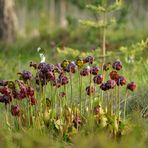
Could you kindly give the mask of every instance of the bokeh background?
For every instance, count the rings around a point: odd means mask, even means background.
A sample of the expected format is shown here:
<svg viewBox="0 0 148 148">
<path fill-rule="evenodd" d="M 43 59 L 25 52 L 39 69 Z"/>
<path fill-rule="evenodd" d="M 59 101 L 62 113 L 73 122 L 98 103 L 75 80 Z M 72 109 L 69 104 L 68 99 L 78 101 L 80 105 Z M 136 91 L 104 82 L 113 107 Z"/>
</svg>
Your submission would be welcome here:
<svg viewBox="0 0 148 148">
<path fill-rule="evenodd" d="M 88 27 L 79 23 L 80 20 L 89 20 L 98 21 L 102 19 L 102 15 L 97 15 L 85 8 L 89 4 L 98 5 L 102 3 L 102 0 L 0 0 L 0 79 L 16 80 L 18 76 L 17 73 L 25 69 L 29 69 L 29 65 L 30 61 L 40 62 L 40 59 L 36 49 L 40 47 L 46 51 L 46 61 L 54 63 L 60 62 L 64 59 L 74 60 L 77 56 L 95 55 L 96 60 L 100 59 L 102 43 L 102 33 L 101 28 L 99 29 Z M 147 94 L 148 86 L 147 88 L 148 78 L 148 6 L 148 0 L 142 0 L 136 1 L 134 0 L 121 0 L 123 4 L 120 10 L 113 12 L 108 15 L 108 18 L 116 17 L 116 23 L 107 29 L 106 40 L 107 58 L 107 62 L 112 62 L 113 60 L 120 59 L 124 65 L 123 73 L 128 77 L 130 81 L 134 80 L 138 85 L 137 94 L 131 98 L 131 104 L 134 108 L 147 109 Z M 108 6 L 119 1 L 119 0 L 108 0 Z"/>
<path fill-rule="evenodd" d="M 36 49 L 40 47 L 45 50 L 46 61 L 54 64 L 65 59 L 74 60 L 77 56 L 95 55 L 95 59 L 99 61 L 100 52 L 102 44 L 102 33 L 101 28 L 99 29 L 88 27 L 79 23 L 80 20 L 90 20 L 97 21 L 102 19 L 102 15 L 97 15 L 85 8 L 87 4 L 92 4 L 96 5 L 101 4 L 102 0 L 0 0 L 0 80 L 14 80 L 18 78 L 17 73 L 25 69 L 30 71 L 29 65 L 30 61 L 40 62 L 39 54 Z M 143 135 L 147 135 L 148 123 L 148 55 L 148 0 L 121 0 L 123 3 L 122 9 L 109 14 L 107 18 L 116 17 L 116 23 L 108 28 L 106 36 L 107 62 L 111 62 L 119 58 L 123 63 L 123 69 L 122 73 L 127 77 L 129 81 L 134 81 L 137 85 L 137 91 L 133 94 L 129 94 L 128 103 L 128 113 L 134 113 L 131 111 L 135 111 L 134 118 L 138 111 L 139 114 L 138 119 L 142 118 L 142 123 L 139 119 L 141 129 L 145 131 Z M 0 140 L 0 144 L 2 147 L 6 147 L 6 143 L 11 147 L 12 141 L 20 142 L 25 147 L 31 147 L 32 143 L 39 144 L 39 146 L 48 147 L 50 142 L 49 137 L 45 136 L 38 139 L 38 134 L 34 134 L 31 130 L 30 135 L 26 132 L 24 135 L 16 134 L 10 136 L 8 130 L 5 134 L 5 130 L 1 132 L 1 127 L 0 129 Z M 82 139 L 84 146 L 77 146 L 80 147 L 88 146 L 89 141 Z M 137 139 L 131 138 L 132 147 L 137 147 L 137 145 L 133 145 Z M 122 142 L 127 145 L 123 147 L 128 147 L 128 137 L 126 138 Z M 114 2 L 120 0 L 108 0 L 108 4 L 112 4 Z M 106 144 L 107 139 L 99 141 Z M 140 133 L 138 130 L 139 126 L 136 131 L 140 138 Z M 94 141 L 92 137 L 90 137 L 90 141 Z M 137 123 L 137 118 L 133 121 Z M 13 136 L 13 140 L 9 137 Z M 75 140 L 79 142 L 79 138 Z M 98 139 L 96 137 L 96 144 Z M 143 122 L 143 118 L 146 120 Z M 9 135 L 8 137 L 4 135 Z"/>
</svg>

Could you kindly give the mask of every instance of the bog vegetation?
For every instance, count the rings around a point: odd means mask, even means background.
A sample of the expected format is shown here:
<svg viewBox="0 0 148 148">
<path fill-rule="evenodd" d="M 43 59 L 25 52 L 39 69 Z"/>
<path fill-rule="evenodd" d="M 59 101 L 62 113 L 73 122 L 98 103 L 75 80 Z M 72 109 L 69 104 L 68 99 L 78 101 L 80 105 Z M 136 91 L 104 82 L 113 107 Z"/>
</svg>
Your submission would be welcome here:
<svg viewBox="0 0 148 148">
<path fill-rule="evenodd" d="M 148 61 L 147 57 L 148 51 L 148 45 L 147 30 L 142 34 L 138 29 L 135 33 L 128 32 L 126 36 L 122 35 L 124 29 L 123 24 L 123 19 L 117 17 L 116 11 L 121 11 L 123 17 L 127 9 L 122 0 L 118 0 L 110 3 L 106 0 L 92 2 L 80 1 L 70 1 L 85 10 L 85 4 L 88 3 L 86 7 L 95 19 L 85 19 L 77 20 L 70 17 L 67 18 L 69 24 L 68 28 L 64 28 L 66 24 L 62 21 L 62 28 L 50 33 L 47 30 L 48 22 L 46 18 L 43 19 L 39 31 L 32 36 L 30 33 L 31 28 L 25 27 L 28 34 L 28 39 L 24 36 L 18 35 L 19 39 L 13 44 L 0 43 L 0 48 L 2 52 L 0 55 L 0 106 L 1 110 L 0 121 L 0 143 L 2 147 L 59 147 L 130 147 L 143 148 L 147 146 L 148 142 L 148 125 L 147 127 L 148 111 L 147 87 L 148 79 Z M 33 8 L 33 2 L 29 1 L 28 8 Z M 56 21 L 52 18 L 54 24 L 50 25 L 51 29 L 54 26 Z M 38 3 L 41 9 L 43 9 L 42 4 Z M 16 6 L 20 5 L 18 0 Z M 61 18 L 66 17 L 61 14 Z M 55 6 L 53 2 L 51 6 Z"/>
</svg>

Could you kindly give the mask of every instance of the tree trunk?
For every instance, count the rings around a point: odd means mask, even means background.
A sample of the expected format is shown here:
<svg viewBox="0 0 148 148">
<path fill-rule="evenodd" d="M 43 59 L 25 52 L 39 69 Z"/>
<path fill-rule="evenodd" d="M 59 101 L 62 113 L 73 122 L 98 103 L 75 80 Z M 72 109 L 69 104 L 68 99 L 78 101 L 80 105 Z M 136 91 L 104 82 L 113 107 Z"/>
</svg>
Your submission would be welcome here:
<svg viewBox="0 0 148 148">
<path fill-rule="evenodd" d="M 67 26 L 66 14 L 67 8 L 67 0 L 57 0 L 55 1 L 56 3 L 56 11 L 55 9 L 56 13 L 56 21 L 59 26 L 59 27 L 64 28 Z"/>
<path fill-rule="evenodd" d="M 16 16 L 14 10 L 14 5 L 13 0 L 0 0 L 0 40 L 2 40 L 10 43 L 14 41 L 16 36 Z"/>
<path fill-rule="evenodd" d="M 61 1 L 60 6 L 61 11 L 60 16 L 60 24 L 62 28 L 65 28 L 67 25 L 66 15 L 67 7 L 67 1 L 65 0 L 61 0 L 60 3 Z"/>
<path fill-rule="evenodd" d="M 55 13 L 56 9 L 55 11 L 56 8 L 55 7 L 56 3 L 55 5 L 55 0 L 51 0 L 50 3 L 50 9 L 49 7 L 50 11 L 50 20 L 51 24 L 50 22 L 51 26 L 55 26 L 56 22 L 55 24 L 56 21 L 55 16 L 56 18 Z"/>
</svg>

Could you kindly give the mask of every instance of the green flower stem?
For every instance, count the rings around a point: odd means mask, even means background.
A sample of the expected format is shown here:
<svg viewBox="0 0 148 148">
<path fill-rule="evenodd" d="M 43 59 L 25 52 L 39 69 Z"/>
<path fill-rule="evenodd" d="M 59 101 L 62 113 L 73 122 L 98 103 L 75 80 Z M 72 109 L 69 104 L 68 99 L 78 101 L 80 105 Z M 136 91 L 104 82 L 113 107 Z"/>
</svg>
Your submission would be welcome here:
<svg viewBox="0 0 148 148">
<path fill-rule="evenodd" d="M 89 79 L 90 83 L 89 81 L 90 85 L 90 112 L 93 108 L 93 105 L 92 94 L 91 90 L 92 86 L 92 74 L 90 72 L 90 81 Z"/>
<path fill-rule="evenodd" d="M 102 105 L 106 104 L 104 100 L 104 91 L 101 91 L 101 99 Z M 103 69 L 103 63 L 102 66 L 102 70 L 103 82 L 105 81 L 105 71 Z M 105 109 L 105 108 L 104 107 L 104 109 Z"/>
<path fill-rule="evenodd" d="M 9 125 L 8 114 L 7 108 L 7 104 L 5 104 L 5 121 L 7 125 Z"/>
<path fill-rule="evenodd" d="M 59 101 L 60 113 L 60 120 L 62 120 L 62 110 L 63 106 L 62 103 L 62 99 L 63 98 L 59 97 Z"/>
<path fill-rule="evenodd" d="M 51 82 L 50 81 L 50 97 L 52 100 L 52 96 L 53 86 Z"/>
<path fill-rule="evenodd" d="M 73 84 L 72 73 L 70 71 L 70 82 L 71 94 L 71 103 L 70 101 L 71 104 L 71 108 L 73 104 Z"/>
<path fill-rule="evenodd" d="M 96 84 L 94 84 L 94 89 L 96 90 Z M 96 95 L 96 91 L 94 93 L 94 99 Z"/>
<path fill-rule="evenodd" d="M 28 124 L 30 128 L 31 125 L 31 102 L 29 96 L 27 96 L 27 100 L 28 100 L 27 104 L 28 116 Z M 30 86 L 30 81 L 27 81 L 27 85 Z M 18 102 L 17 103 L 18 105 Z"/>
<path fill-rule="evenodd" d="M 120 86 L 118 86 L 118 115 L 120 121 Z"/>
<path fill-rule="evenodd" d="M 110 114 L 108 115 L 112 116 L 113 114 L 113 96 L 112 96 L 113 94 L 113 90 L 110 90 L 109 93 L 109 101 L 108 99 L 109 104 L 108 105 Z"/>
<path fill-rule="evenodd" d="M 106 102 L 107 106 L 107 111 L 109 108 L 109 102 L 110 98 L 109 93 L 109 89 L 107 92 L 107 97 L 106 101 L 108 102 Z"/>
<path fill-rule="evenodd" d="M 127 100 L 128 94 L 128 90 L 126 90 L 126 93 L 124 99 L 124 122 L 126 119 L 126 112 Z"/>
<path fill-rule="evenodd" d="M 45 77 L 45 82 L 44 91 L 43 96 L 44 94 L 43 99 L 43 106 L 45 110 L 46 104 L 46 83 L 47 81 Z"/>
<path fill-rule="evenodd" d="M 78 79 L 79 85 L 79 99 L 80 109 L 80 113 L 82 113 L 82 78 L 80 74 L 80 69 L 78 69 L 78 75 L 79 81 Z"/>
<path fill-rule="evenodd" d="M 117 114 L 117 103 L 118 105 L 117 100 L 117 94 L 116 96 L 117 92 L 117 87 L 115 86 L 114 92 L 115 104 L 115 114 Z"/>
<path fill-rule="evenodd" d="M 101 91 L 101 98 L 102 106 L 104 106 L 104 93 L 105 92 Z"/>
<path fill-rule="evenodd" d="M 12 116 L 9 112 L 9 122 L 12 123 Z M 10 102 L 8 108 L 9 106 L 9 111 L 11 111 L 11 108 L 12 102 Z M 15 99 L 13 97 L 12 95 L 12 99 Z"/>
<path fill-rule="evenodd" d="M 18 118 L 19 129 L 23 128 L 22 127 L 21 118 L 21 113 L 20 116 Z M 17 101 L 17 105 L 18 103 L 19 107 L 21 107 L 21 103 L 18 99 Z M 10 117 L 10 119 L 11 119 L 11 118 Z"/>
<path fill-rule="evenodd" d="M 113 107 L 114 101 L 114 93 L 112 88 L 111 93 L 111 113 L 114 114 L 114 105 Z"/>
<path fill-rule="evenodd" d="M 43 112 L 42 111 L 42 103 L 43 93 L 43 89 L 40 78 L 39 79 L 39 75 L 38 73 L 39 82 L 39 86 L 40 94 L 39 107 L 39 113 Z"/>
<path fill-rule="evenodd" d="M 31 103 L 30 104 L 30 121 L 32 128 L 33 126 L 33 109 Z"/>
<path fill-rule="evenodd" d="M 57 90 L 58 88 L 55 89 L 54 102 L 54 106 L 55 114 L 56 116 L 56 111 L 57 99 L 56 101 L 57 97 Z"/>
<path fill-rule="evenodd" d="M 65 87 L 66 97 L 66 105 L 68 105 L 68 98 L 69 100 L 68 95 L 68 85 L 66 83 Z"/>
<path fill-rule="evenodd" d="M 28 121 L 28 125 L 30 128 L 30 102 L 27 102 L 27 115 L 28 119 L 27 117 Z"/>
<path fill-rule="evenodd" d="M 55 117 L 56 113 L 56 98 L 57 90 L 58 88 L 56 86 L 54 94 L 52 92 L 52 99 L 51 97 L 52 101 L 52 119 Z M 51 91 L 53 88 L 52 87 L 54 86 L 51 86 Z"/>
<path fill-rule="evenodd" d="M 65 94 L 64 106 L 67 105 L 67 88 L 65 84 L 64 86 L 64 91 L 66 95 Z"/>
<path fill-rule="evenodd" d="M 41 112 L 43 112 L 43 106 L 44 94 L 44 89 L 42 85 L 41 90 Z"/>
<path fill-rule="evenodd" d="M 80 75 L 80 113 L 82 113 L 82 77 Z"/>
</svg>

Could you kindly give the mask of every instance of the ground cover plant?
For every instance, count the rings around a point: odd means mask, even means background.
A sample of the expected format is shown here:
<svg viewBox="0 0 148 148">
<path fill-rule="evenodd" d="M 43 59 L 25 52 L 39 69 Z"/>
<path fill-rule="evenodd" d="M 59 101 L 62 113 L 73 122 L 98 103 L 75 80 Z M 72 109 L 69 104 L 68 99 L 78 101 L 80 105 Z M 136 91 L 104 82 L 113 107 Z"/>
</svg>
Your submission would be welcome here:
<svg viewBox="0 0 148 148">
<path fill-rule="evenodd" d="M 64 141 L 71 142 L 74 135 L 85 128 L 86 135 L 98 129 L 105 129 L 111 137 L 119 137 L 128 133 L 129 127 L 126 121 L 126 116 L 127 96 L 130 91 L 134 91 L 137 85 L 133 82 L 129 82 L 125 77 L 120 75 L 120 70 L 122 70 L 122 63 L 118 60 L 112 63 L 103 64 L 103 68 L 102 70 L 97 62 L 96 64 L 94 57 L 90 56 L 83 59 L 78 58 L 74 61 L 65 60 L 57 64 L 51 64 L 45 63 L 45 57 L 40 48 L 39 49 L 41 60 L 39 64 L 30 61 L 30 67 L 33 68 L 32 72 L 24 70 L 18 73 L 19 79 L 14 81 L 4 80 L 0 80 L 0 93 L 1 91 L 0 102 L 4 103 L 5 111 L 3 118 L 3 125 L 7 124 L 9 130 L 22 130 L 26 128 L 36 128 L 41 131 L 48 130 L 53 136 L 58 137 L 60 136 Z M 125 94 L 124 98 L 121 98 L 120 93 L 120 89 L 125 89 Z M 77 87 L 74 92 L 74 87 Z"/>
<path fill-rule="evenodd" d="M 68 27 L 64 29 L 66 18 L 63 10 L 67 10 L 64 4 L 70 6 L 68 1 L 64 0 L 58 1 L 50 1 L 46 0 L 46 5 L 50 4 L 50 9 L 54 12 L 53 5 L 57 4 L 54 8 L 58 8 L 58 12 L 61 12 L 56 20 L 54 18 L 57 14 L 52 18 L 53 22 L 49 23 L 49 19 L 44 13 L 44 7 L 42 2 L 34 6 L 34 1 L 26 1 L 25 3 L 29 9 L 36 8 L 42 12 L 40 18 L 33 19 L 26 27 L 26 35 L 23 36 L 14 34 L 13 39 L 9 38 L 6 42 L 0 42 L 0 75 L 0 147 L 21 147 L 26 148 L 39 147 L 76 147 L 80 148 L 85 147 L 128 147 L 145 148 L 148 144 L 148 108 L 147 104 L 148 62 L 147 56 L 148 48 L 147 29 L 143 30 L 135 27 L 134 34 L 127 26 L 123 27 L 123 22 L 126 16 L 127 10 L 122 0 L 111 1 L 105 0 L 95 0 L 91 1 L 79 0 L 72 1 L 72 3 L 84 9 L 86 3 L 88 11 L 85 16 L 90 15 L 84 19 L 80 19 L 80 26 L 77 20 L 71 16 L 67 16 Z M 33 37 L 30 36 L 31 28 L 39 25 L 38 30 L 33 30 Z M 15 41 L 15 37 L 19 38 L 13 44 L 8 41 Z M 29 14 L 31 19 L 32 11 L 26 10 L 31 13 Z M 60 24 L 54 24 L 58 19 Z M 16 0 L 18 7 L 21 3 Z M 118 14 L 119 9 L 123 12 Z M 55 28 L 60 26 L 63 29 Z M 42 18 L 40 22 L 36 21 Z M 112 17 L 115 16 L 116 20 Z M 33 10 L 33 13 L 37 12 Z M 47 14 L 48 10 L 45 10 Z"/>
</svg>

